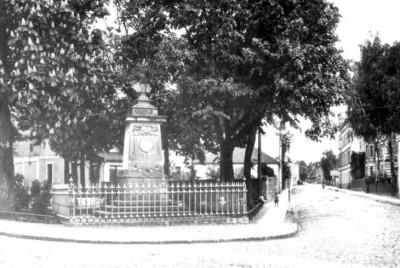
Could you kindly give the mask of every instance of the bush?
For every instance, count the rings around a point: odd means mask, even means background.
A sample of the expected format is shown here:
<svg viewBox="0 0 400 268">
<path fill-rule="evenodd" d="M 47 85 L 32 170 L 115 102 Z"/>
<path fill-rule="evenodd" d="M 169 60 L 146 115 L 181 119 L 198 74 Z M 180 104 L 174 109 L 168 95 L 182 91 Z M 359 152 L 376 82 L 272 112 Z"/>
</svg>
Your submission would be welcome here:
<svg viewBox="0 0 400 268">
<path fill-rule="evenodd" d="M 244 167 L 242 167 L 234 169 L 234 179 L 237 180 L 243 180 L 244 178 Z"/>
<path fill-rule="evenodd" d="M 47 182 L 42 183 L 42 184 L 38 181 L 37 180 L 32 182 L 31 195 L 32 193 L 32 211 L 37 214 L 50 214 L 51 212 L 49 209 L 51 201 L 51 194 L 50 190 L 51 188 L 51 184 Z"/>
<path fill-rule="evenodd" d="M 365 183 L 374 183 L 376 180 L 375 176 L 369 176 L 364 178 Z"/>
<path fill-rule="evenodd" d="M 31 198 L 33 199 L 37 198 L 40 194 L 41 190 L 42 187 L 40 182 L 38 180 L 34 180 L 32 183 L 31 189 L 30 190 L 31 194 Z"/>
<path fill-rule="evenodd" d="M 206 174 L 206 178 L 209 179 L 214 180 L 218 180 L 220 177 L 220 172 L 219 167 L 208 167 Z"/>
<path fill-rule="evenodd" d="M 30 198 L 24 186 L 24 179 L 23 175 L 19 174 L 16 174 L 14 178 L 14 182 L 15 182 L 13 195 L 14 205 L 14 210 L 17 211 L 28 208 L 30 202 Z"/>
</svg>

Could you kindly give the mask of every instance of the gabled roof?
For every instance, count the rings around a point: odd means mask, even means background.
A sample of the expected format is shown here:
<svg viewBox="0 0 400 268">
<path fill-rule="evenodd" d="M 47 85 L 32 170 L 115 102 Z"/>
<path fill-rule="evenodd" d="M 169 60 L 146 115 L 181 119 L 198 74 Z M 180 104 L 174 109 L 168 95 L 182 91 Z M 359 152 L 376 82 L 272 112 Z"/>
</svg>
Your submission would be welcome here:
<svg viewBox="0 0 400 268">
<path fill-rule="evenodd" d="M 235 148 L 233 154 L 233 158 L 232 160 L 233 164 L 243 164 L 244 162 L 245 153 L 246 149 L 244 148 Z M 261 157 L 262 163 L 279 165 L 279 162 L 267 154 L 263 152 L 262 151 Z M 205 164 L 217 164 L 219 159 L 218 155 L 217 155 L 210 153 L 206 153 L 205 158 Z M 259 149 L 255 148 L 252 153 L 252 162 L 255 163 L 258 161 L 258 150 Z M 196 159 L 195 164 L 199 164 L 199 160 L 198 162 Z"/>
</svg>

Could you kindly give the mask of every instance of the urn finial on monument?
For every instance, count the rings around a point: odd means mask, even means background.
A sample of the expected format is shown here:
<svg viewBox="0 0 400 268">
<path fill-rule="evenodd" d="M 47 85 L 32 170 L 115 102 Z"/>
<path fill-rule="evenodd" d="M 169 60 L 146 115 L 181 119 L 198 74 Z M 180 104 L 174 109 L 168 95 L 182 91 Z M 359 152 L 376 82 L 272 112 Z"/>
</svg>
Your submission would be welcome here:
<svg viewBox="0 0 400 268">
<path fill-rule="evenodd" d="M 164 175 L 164 163 L 161 143 L 161 124 L 166 122 L 166 117 L 158 115 L 158 111 L 156 107 L 152 105 L 147 95 L 151 92 L 151 88 L 149 84 L 141 83 L 135 83 L 132 88 L 140 95 L 136 103 L 132 108 L 132 112 L 126 116 L 126 122 L 123 159 L 123 169 L 120 174 L 119 179 L 122 183 L 134 183 L 151 182 L 160 183 Z"/>
</svg>

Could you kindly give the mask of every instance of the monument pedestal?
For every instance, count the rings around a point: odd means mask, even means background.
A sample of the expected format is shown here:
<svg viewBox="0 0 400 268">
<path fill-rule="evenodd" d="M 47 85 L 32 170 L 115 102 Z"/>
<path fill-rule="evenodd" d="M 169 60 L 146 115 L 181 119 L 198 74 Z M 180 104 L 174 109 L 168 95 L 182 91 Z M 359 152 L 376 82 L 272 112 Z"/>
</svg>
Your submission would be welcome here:
<svg viewBox="0 0 400 268">
<path fill-rule="evenodd" d="M 162 150 L 161 131 L 161 124 L 166 122 L 166 117 L 158 115 L 157 108 L 150 104 L 150 100 L 145 93 L 150 93 L 151 87 L 147 84 L 138 83 L 134 85 L 134 89 L 141 94 L 136 105 L 132 106 L 132 113 L 127 115 L 126 120 L 123 161 L 123 169 L 119 174 L 118 178 L 120 185 L 126 184 L 139 185 L 155 185 L 159 186 L 164 176 L 164 163 Z"/>
</svg>

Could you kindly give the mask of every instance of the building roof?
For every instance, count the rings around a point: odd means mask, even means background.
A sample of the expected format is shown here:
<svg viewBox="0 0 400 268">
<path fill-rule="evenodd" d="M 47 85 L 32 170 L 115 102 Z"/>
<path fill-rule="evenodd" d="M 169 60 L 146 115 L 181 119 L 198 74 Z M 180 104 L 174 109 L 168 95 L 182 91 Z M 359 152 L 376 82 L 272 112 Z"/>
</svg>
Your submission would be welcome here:
<svg viewBox="0 0 400 268">
<path fill-rule="evenodd" d="M 118 153 L 101 152 L 103 153 L 98 153 L 97 155 L 102 158 L 106 161 L 115 162 L 122 162 L 123 158 L 122 154 Z"/>
<path fill-rule="evenodd" d="M 233 158 L 232 160 L 233 164 L 243 164 L 244 162 L 245 153 L 246 149 L 244 148 L 235 148 L 235 149 L 233 153 Z M 279 162 L 267 154 L 263 152 L 262 151 L 261 157 L 262 163 L 279 165 Z M 205 164 L 214 164 L 218 163 L 219 157 L 220 156 L 210 153 L 206 153 L 205 158 Z M 253 163 L 258 161 L 258 150 L 259 149 L 255 148 L 252 153 L 252 161 Z M 199 164 L 199 162 L 195 160 L 195 164 Z"/>
<path fill-rule="evenodd" d="M 331 176 L 338 177 L 339 175 L 339 171 L 337 170 L 331 170 L 330 173 Z"/>
</svg>

